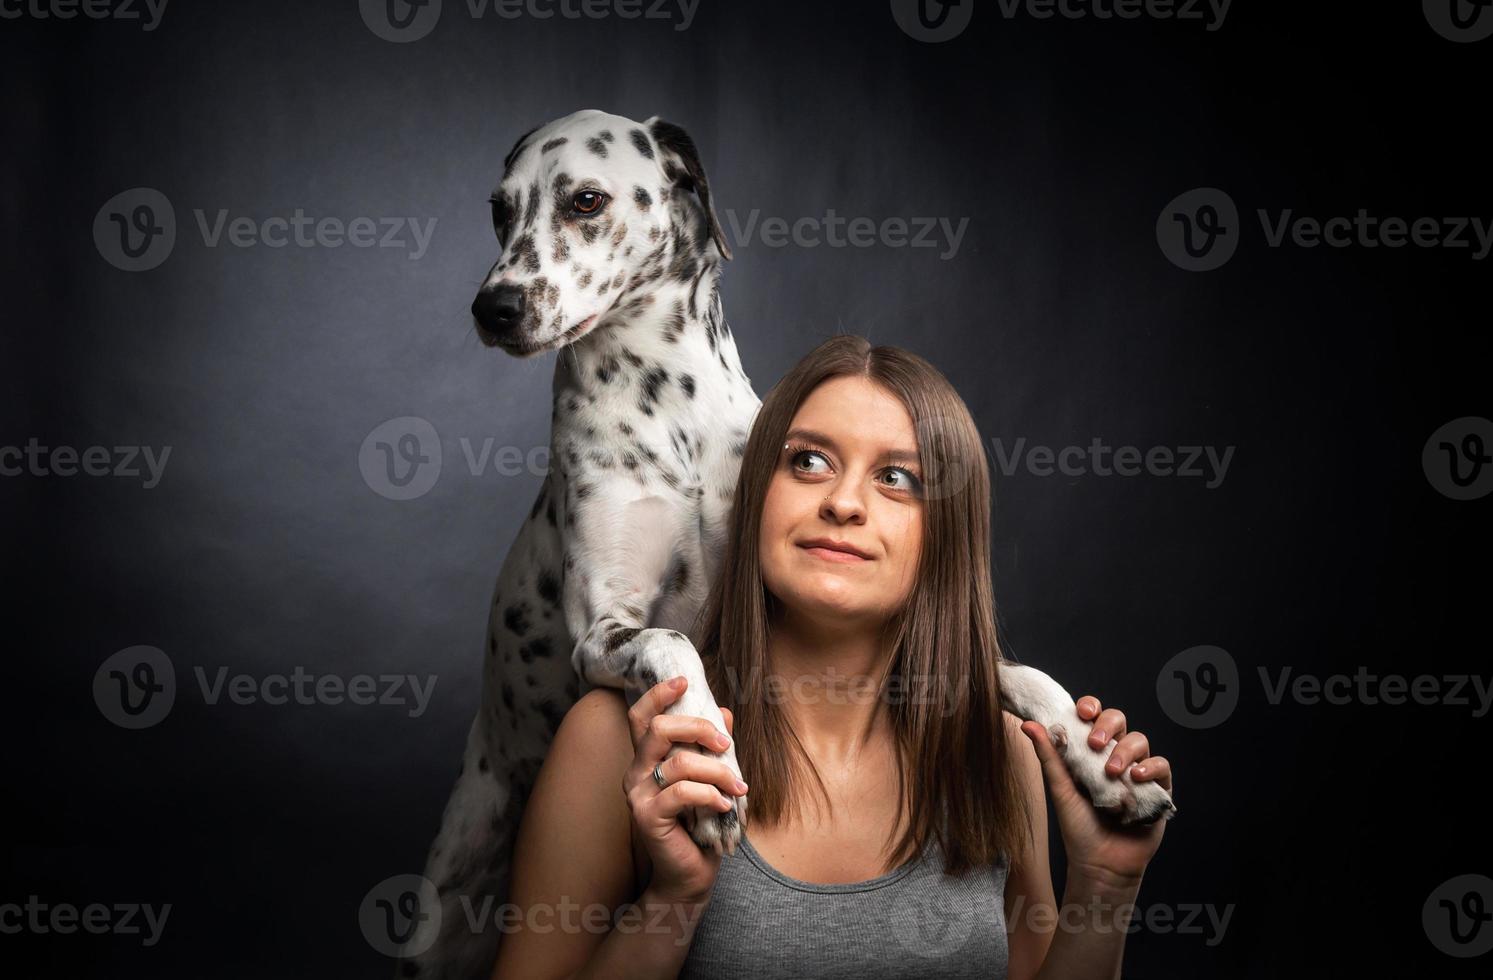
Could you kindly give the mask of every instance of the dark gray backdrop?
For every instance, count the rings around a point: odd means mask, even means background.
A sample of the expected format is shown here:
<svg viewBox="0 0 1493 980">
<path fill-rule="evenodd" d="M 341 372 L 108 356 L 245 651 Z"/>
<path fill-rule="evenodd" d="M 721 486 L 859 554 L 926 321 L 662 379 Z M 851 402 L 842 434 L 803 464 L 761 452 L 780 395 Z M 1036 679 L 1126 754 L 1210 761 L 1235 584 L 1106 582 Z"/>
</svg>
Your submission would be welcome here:
<svg viewBox="0 0 1493 980">
<path fill-rule="evenodd" d="M 1481 144 L 1492 41 L 1452 41 L 1419 5 L 1235 4 L 1215 31 L 1198 21 L 1011 16 L 983 1 L 957 38 L 930 44 L 899 28 L 887 3 L 702 2 L 687 25 L 673 4 L 666 19 L 496 17 L 448 0 L 429 35 L 399 44 L 379 36 L 352 2 L 253 4 L 170 4 L 152 31 L 131 20 L 24 16 L 3 22 L 5 292 L 0 447 L 171 446 L 161 479 L 22 473 L 1 479 L 10 648 L 5 902 L 172 904 L 161 939 L 24 929 L 3 945 L 43 961 L 35 976 L 384 976 L 389 968 L 359 930 L 359 902 L 383 878 L 421 869 L 474 709 L 487 598 L 504 553 L 536 493 L 540 473 L 471 472 L 467 451 L 546 444 L 552 357 L 520 363 L 478 346 L 465 310 L 496 253 L 485 201 L 517 136 L 583 106 L 679 122 L 699 141 L 735 251 L 722 290 L 744 364 L 760 393 L 818 341 L 839 330 L 910 348 L 944 369 L 1003 454 L 1016 446 L 1235 447 L 1225 478 L 996 472 L 996 599 L 1011 652 L 1122 709 L 1176 767 L 1180 810 L 1140 894 L 1153 919 L 1129 940 L 1127 977 L 1303 977 L 1323 970 L 1482 975 L 1439 935 L 1437 890 L 1490 866 L 1476 797 L 1487 718 L 1456 704 L 1270 702 L 1258 673 L 1477 675 L 1484 663 L 1488 501 L 1447 497 L 1421 456 L 1439 426 L 1488 412 L 1487 264 L 1464 247 L 1270 247 L 1256 214 L 1493 217 Z M 429 706 L 206 703 L 194 670 L 267 677 L 301 668 L 313 675 L 412 674 L 436 680 Z M 265 219 L 308 216 L 435 221 L 428 249 L 206 244 L 194 213 Z M 761 220 L 821 221 L 839 217 L 968 219 L 959 249 L 772 243 Z M 398 417 L 423 418 L 438 433 L 443 469 L 430 492 L 403 502 L 378 494 L 359 465 L 365 437 Z M 1219 188 L 1239 209 L 1237 254 L 1212 272 L 1181 269 L 1157 241 L 1170 202 L 1194 188 Z M 101 664 L 136 644 L 163 651 L 178 681 L 170 714 L 140 731 L 115 725 L 93 694 Z M 114 195 L 146 186 L 172 203 L 177 239 L 164 263 L 124 272 L 95 243 L 93 223 Z M 1226 651 L 1239 670 L 1232 714 L 1195 728 L 1179 721 L 1171 658 L 1205 644 Z"/>
</svg>

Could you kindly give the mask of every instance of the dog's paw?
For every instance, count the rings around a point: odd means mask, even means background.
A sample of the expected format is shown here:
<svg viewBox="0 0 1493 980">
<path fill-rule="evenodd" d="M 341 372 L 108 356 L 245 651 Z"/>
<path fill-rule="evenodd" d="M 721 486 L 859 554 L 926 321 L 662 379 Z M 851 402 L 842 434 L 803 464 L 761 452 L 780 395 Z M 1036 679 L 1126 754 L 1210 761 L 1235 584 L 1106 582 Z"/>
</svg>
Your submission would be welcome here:
<svg viewBox="0 0 1493 980">
<path fill-rule="evenodd" d="M 1104 767 L 1117 744 L 1113 738 L 1104 749 L 1095 750 L 1086 741 L 1093 726 L 1079 721 L 1073 728 L 1073 736 L 1064 725 L 1055 724 L 1048 727 L 1048 736 L 1063 758 L 1076 783 L 1097 808 L 1110 813 L 1123 825 L 1148 825 L 1160 819 L 1170 820 L 1178 810 L 1169 792 L 1152 781 L 1134 782 L 1128 767 L 1118 777 L 1108 774 Z"/>
<path fill-rule="evenodd" d="M 733 803 L 732 809 L 724 812 L 704 807 L 690 807 L 681 815 L 692 839 L 703 849 L 715 850 L 717 854 L 734 854 L 745 827 L 748 797 L 725 794 Z M 707 718 L 722 732 L 727 731 L 723 716 L 710 694 L 700 695 L 692 684 L 682 697 L 667 708 L 665 713 Z M 680 751 L 696 751 L 710 758 L 719 759 L 740 779 L 741 773 L 733 743 L 723 752 L 716 752 L 695 744 L 679 744 L 670 750 L 670 755 Z"/>
</svg>

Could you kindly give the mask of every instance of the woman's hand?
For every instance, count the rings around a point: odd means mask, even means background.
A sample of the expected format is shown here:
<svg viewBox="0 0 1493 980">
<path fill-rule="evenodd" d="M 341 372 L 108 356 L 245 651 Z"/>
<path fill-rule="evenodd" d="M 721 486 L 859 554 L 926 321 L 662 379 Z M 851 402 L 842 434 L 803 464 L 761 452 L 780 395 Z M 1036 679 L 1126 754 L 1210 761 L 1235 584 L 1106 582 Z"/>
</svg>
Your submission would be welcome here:
<svg viewBox="0 0 1493 980">
<path fill-rule="evenodd" d="M 1161 819 L 1148 826 L 1121 827 L 1114 819 L 1100 813 L 1076 785 L 1042 724 L 1026 721 L 1019 727 L 1033 742 L 1056 813 L 1070 867 L 1095 878 L 1118 883 L 1138 882 L 1159 846 L 1167 822 Z M 1127 732 L 1125 716 L 1118 709 L 1103 709 L 1097 697 L 1085 696 L 1076 701 L 1079 717 L 1094 724 L 1088 743 L 1094 750 L 1103 750 L 1112 738 L 1118 742 L 1106 764 L 1106 775 L 1117 780 L 1128 766 L 1133 782 L 1155 781 L 1170 793 L 1172 789 L 1171 766 L 1164 757 L 1150 755 L 1149 741 L 1141 732 Z"/>
<path fill-rule="evenodd" d="M 722 856 L 712 850 L 701 850 L 678 818 L 688 807 L 709 807 L 724 813 L 734 805 L 726 795 L 745 796 L 746 788 L 725 763 L 690 750 L 669 755 L 674 743 L 697 743 L 713 751 L 722 751 L 730 741 L 707 719 L 661 713 L 683 693 L 688 681 L 682 676 L 663 682 L 645 692 L 627 713 L 636 756 L 624 775 L 623 786 L 634 824 L 652 860 L 652 876 L 647 889 L 666 901 L 689 903 L 702 901 L 710 895 Z M 666 787 L 661 789 L 653 777 L 654 764 L 660 764 Z M 721 709 L 729 733 L 735 726 L 729 709 Z"/>
</svg>

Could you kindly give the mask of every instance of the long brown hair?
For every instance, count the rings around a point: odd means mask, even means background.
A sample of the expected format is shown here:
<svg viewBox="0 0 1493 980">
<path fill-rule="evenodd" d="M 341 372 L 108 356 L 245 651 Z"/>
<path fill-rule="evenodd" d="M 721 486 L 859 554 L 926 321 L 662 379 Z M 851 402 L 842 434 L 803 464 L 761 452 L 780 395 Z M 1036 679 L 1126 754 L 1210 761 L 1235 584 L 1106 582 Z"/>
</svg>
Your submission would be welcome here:
<svg viewBox="0 0 1493 980">
<path fill-rule="evenodd" d="M 907 351 L 843 333 L 823 342 L 791 369 L 765 396 L 745 446 L 722 565 L 692 634 L 718 703 L 733 710 L 737 758 L 750 785 L 748 820 L 776 824 L 790 807 L 800 813 L 810 776 L 828 805 L 824 784 L 769 688 L 768 637 L 780 603 L 763 585 L 758 544 L 763 505 L 791 421 L 810 392 L 827 379 L 850 375 L 870 379 L 901 400 L 914 424 L 922 473 L 924 532 L 916 579 L 905 605 L 887 621 L 883 634 L 893 652 L 877 688 L 878 706 L 886 705 L 896 742 L 899 795 L 908 819 L 887 860 L 888 870 L 911 858 L 936 839 L 944 856 L 944 873 L 957 874 L 1013 854 L 1031 829 L 1024 797 L 1008 753 L 997 666 L 1000 661 L 990 565 L 990 485 L 988 463 L 978 431 L 963 400 L 935 366 Z"/>
</svg>

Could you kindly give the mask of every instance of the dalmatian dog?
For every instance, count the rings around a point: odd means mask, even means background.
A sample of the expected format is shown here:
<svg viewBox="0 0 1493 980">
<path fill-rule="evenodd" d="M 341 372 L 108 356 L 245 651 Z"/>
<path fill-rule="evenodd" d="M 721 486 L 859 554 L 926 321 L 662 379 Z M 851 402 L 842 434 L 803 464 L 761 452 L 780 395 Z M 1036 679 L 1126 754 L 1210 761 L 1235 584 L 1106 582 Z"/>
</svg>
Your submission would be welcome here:
<svg viewBox="0 0 1493 980">
<path fill-rule="evenodd" d="M 550 468 L 499 573 L 490 608 L 480 710 L 469 731 L 463 763 L 423 873 L 437 890 L 440 914 L 421 916 L 400 962 L 399 976 L 466 980 L 489 974 L 500 936 L 490 913 L 507 899 L 512 841 L 528 794 L 558 724 L 583 691 L 602 685 L 627 691 L 629 699 L 672 675 L 688 676 L 687 692 L 668 711 L 725 724 L 687 633 L 718 571 L 744 444 L 760 402 L 743 368 L 716 289 L 721 266 L 732 255 L 712 203 L 711 189 L 694 142 L 683 129 L 655 116 L 642 122 L 586 109 L 530 131 L 510 151 L 490 205 L 501 252 L 471 306 L 481 343 L 526 360 L 554 350 Z M 1139 824 L 1170 816 L 1176 807 L 1158 785 L 1108 777 L 1102 767 L 1110 752 L 1090 749 L 1073 700 L 1054 680 L 1031 668 L 1003 663 L 1000 680 L 1008 711 L 1043 723 L 1096 804 Z M 685 820 L 700 847 L 733 854 L 745 822 L 747 799 L 730 812 L 699 810 Z M 716 755 L 739 774 L 734 746 Z"/>
</svg>

